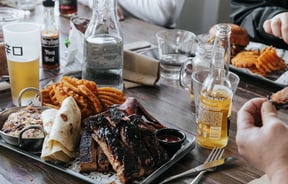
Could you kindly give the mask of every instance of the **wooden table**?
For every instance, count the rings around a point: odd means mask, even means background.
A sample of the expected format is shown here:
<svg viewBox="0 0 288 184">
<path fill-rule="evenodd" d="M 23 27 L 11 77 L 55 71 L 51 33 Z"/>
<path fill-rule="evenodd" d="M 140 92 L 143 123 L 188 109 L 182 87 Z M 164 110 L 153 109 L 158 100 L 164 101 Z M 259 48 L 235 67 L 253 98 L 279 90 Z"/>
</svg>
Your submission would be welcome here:
<svg viewBox="0 0 288 184">
<path fill-rule="evenodd" d="M 174 126 L 185 131 L 189 134 L 196 135 L 196 126 L 194 112 L 194 104 L 192 103 L 188 92 L 180 88 L 177 82 L 172 82 L 161 78 L 156 86 L 146 86 L 128 89 L 124 90 L 127 96 L 135 97 L 140 101 L 147 111 L 151 113 L 154 117 L 167 126 Z M 66 183 L 75 184 L 84 182 L 74 177 L 58 171 L 50 167 L 9 150 L 5 148 L 0 147 L 0 183 L 9 183 L 13 184 L 24 183 Z M 233 100 L 233 107 L 231 119 L 231 126 L 229 132 L 229 142 L 224 154 L 224 156 L 238 156 L 235 140 L 237 110 L 248 100 L 254 97 L 265 97 L 280 88 L 260 83 L 259 81 L 250 79 L 245 76 L 241 76 L 241 81 Z M 224 183 L 235 184 L 246 183 L 263 175 L 263 172 L 256 169 L 239 157 L 239 160 L 235 162 L 231 165 L 222 167 L 215 172 L 206 173 L 200 183 Z M 129 43 L 134 41 L 145 40 L 150 42 L 156 45 L 155 33 L 163 28 L 132 18 L 126 18 L 121 24 L 124 36 L 124 42 Z M 210 151 L 196 146 L 191 152 L 161 176 L 159 177 L 159 181 L 170 175 L 186 170 L 204 162 Z M 60 23 L 61 40 L 66 39 L 69 31 L 69 20 L 59 16 L 57 20 Z M 11 106 L 10 90 L 0 92 L 0 107 L 2 108 Z M 51 79 L 55 79 L 55 76 L 60 74 L 49 72 L 41 72 L 41 84 L 43 85 Z M 32 16 L 24 18 L 27 21 L 41 21 L 41 7 L 40 5 Z M 86 7 L 79 5 L 79 15 L 91 16 L 90 10 Z M 174 181 L 170 183 L 190 183 L 194 177 L 186 177 L 181 179 Z M 279 113 L 284 120 L 288 120 L 284 112 L 280 111 Z"/>
</svg>

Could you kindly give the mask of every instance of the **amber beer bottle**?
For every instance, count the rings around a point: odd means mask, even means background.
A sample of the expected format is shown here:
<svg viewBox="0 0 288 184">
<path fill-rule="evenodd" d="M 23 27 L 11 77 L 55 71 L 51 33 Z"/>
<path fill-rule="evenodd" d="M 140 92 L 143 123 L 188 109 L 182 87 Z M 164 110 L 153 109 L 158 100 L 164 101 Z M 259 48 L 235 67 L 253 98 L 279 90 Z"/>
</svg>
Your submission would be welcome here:
<svg viewBox="0 0 288 184">
<path fill-rule="evenodd" d="M 77 14 L 77 0 L 59 0 L 59 7 L 60 15 L 66 17 L 72 17 L 72 16 Z"/>
<path fill-rule="evenodd" d="M 210 149 L 214 147 L 225 147 L 228 142 L 228 119 L 230 108 L 232 101 L 232 93 L 230 81 L 225 79 L 228 72 L 225 63 L 229 63 L 230 57 L 230 37 L 231 29 L 228 24 L 217 24 L 216 27 L 216 35 L 212 51 L 212 62 L 210 68 L 210 72 L 206 79 L 204 80 L 202 89 L 201 90 L 199 98 L 199 113 L 197 129 L 197 141 L 200 146 Z"/>
<path fill-rule="evenodd" d="M 54 0 L 43 0 L 44 12 L 44 22 L 41 29 L 41 40 L 42 60 L 42 66 L 44 70 L 58 70 L 60 66 L 59 45 L 59 31 L 56 25 L 55 20 L 54 11 L 54 7 L 55 3 Z"/>
</svg>

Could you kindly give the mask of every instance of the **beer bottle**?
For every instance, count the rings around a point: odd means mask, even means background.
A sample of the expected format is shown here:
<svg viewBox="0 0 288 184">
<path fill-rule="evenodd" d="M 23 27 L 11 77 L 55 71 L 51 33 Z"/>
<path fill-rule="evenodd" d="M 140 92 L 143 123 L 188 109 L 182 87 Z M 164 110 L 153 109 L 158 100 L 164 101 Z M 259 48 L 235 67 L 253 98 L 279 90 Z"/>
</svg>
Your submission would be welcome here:
<svg viewBox="0 0 288 184">
<path fill-rule="evenodd" d="M 210 149 L 214 147 L 225 147 L 228 142 L 228 116 L 232 101 L 232 93 L 230 81 L 226 79 L 228 72 L 227 64 L 229 64 L 230 56 L 230 37 L 231 29 L 228 24 L 217 24 L 216 27 L 216 35 L 212 51 L 212 59 L 210 68 L 210 72 L 207 77 L 204 81 L 199 97 L 199 114 L 197 122 L 197 141 L 200 146 Z"/>
<path fill-rule="evenodd" d="M 59 32 L 55 22 L 54 9 L 55 1 L 53 0 L 43 0 L 44 12 L 44 22 L 42 26 L 41 33 L 41 40 L 42 60 L 42 66 L 44 70 L 58 70 L 60 66 L 59 45 Z"/>
</svg>

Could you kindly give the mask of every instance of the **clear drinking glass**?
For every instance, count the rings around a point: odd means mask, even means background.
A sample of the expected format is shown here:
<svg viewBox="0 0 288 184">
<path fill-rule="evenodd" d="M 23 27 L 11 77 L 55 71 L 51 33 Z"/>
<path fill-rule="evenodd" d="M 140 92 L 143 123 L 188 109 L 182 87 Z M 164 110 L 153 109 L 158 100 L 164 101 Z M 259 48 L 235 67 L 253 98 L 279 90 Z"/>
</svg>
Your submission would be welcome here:
<svg viewBox="0 0 288 184">
<path fill-rule="evenodd" d="M 191 56 L 193 47 L 195 42 L 196 36 L 194 33 L 184 30 L 176 29 L 172 29 L 174 30 L 165 30 L 157 32 L 156 35 L 157 40 L 158 44 L 158 48 L 160 64 L 160 75 L 165 78 L 174 80 L 178 80 L 179 79 L 180 69 L 182 64 L 187 61 L 187 59 Z"/>
<path fill-rule="evenodd" d="M 10 79 L 11 89 L 13 104 L 18 106 L 17 98 L 21 91 L 25 88 L 29 87 L 33 87 L 39 90 L 39 68 L 40 46 L 40 27 L 38 24 L 21 22 L 16 22 L 18 23 L 13 23 L 3 26 L 4 40 L 6 48 L 6 53 L 9 73 Z M 21 104 L 25 105 L 29 104 L 30 100 L 35 96 L 35 92 L 27 92 L 22 96 L 23 103 Z"/>
<path fill-rule="evenodd" d="M 34 11 L 36 6 L 37 6 L 38 3 L 40 3 L 39 0 L 17 0 L 17 5 L 16 5 L 19 10 L 22 10 L 26 12 L 30 12 Z"/>
<path fill-rule="evenodd" d="M 10 23 L 17 22 L 19 19 L 19 13 L 17 9 L 6 7 L 0 7 L 0 67 L 0 76 L 4 75 L 8 75 L 8 68 L 6 59 L 5 46 L 2 27 Z"/>
</svg>

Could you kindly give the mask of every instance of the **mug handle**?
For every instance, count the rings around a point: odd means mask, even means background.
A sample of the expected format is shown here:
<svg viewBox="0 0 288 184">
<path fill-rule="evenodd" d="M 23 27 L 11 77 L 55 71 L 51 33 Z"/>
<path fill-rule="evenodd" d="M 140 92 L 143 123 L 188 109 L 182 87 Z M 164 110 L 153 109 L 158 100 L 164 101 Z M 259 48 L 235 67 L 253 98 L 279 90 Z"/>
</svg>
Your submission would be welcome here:
<svg viewBox="0 0 288 184">
<path fill-rule="evenodd" d="M 23 139 L 23 133 L 27 131 L 27 130 L 34 129 L 38 129 L 42 131 L 44 135 L 43 140 L 47 134 L 47 133 L 41 126 L 37 125 L 32 125 L 30 126 L 29 126 L 20 131 L 20 133 L 18 139 L 18 145 L 21 149 L 22 148 L 24 144 L 23 141 L 24 137 Z"/>
<path fill-rule="evenodd" d="M 193 66 L 192 61 L 193 63 L 193 57 L 189 57 L 181 66 L 180 70 L 179 79 L 179 83 L 180 87 L 184 88 L 182 89 L 190 90 L 190 86 L 189 86 L 191 83 L 192 78 L 191 77 L 193 70 Z M 188 82 L 186 81 L 188 76 L 189 80 L 188 78 L 189 81 Z"/>
<path fill-rule="evenodd" d="M 21 107 L 22 105 L 22 98 L 23 94 L 27 92 L 28 91 L 35 91 L 37 95 L 35 96 L 39 96 L 40 107 L 41 105 L 42 107 L 43 102 L 43 98 L 41 93 L 39 89 L 32 87 L 27 87 L 29 88 L 25 88 L 21 90 L 19 94 L 17 100 L 18 98 L 18 107 Z"/>
</svg>

